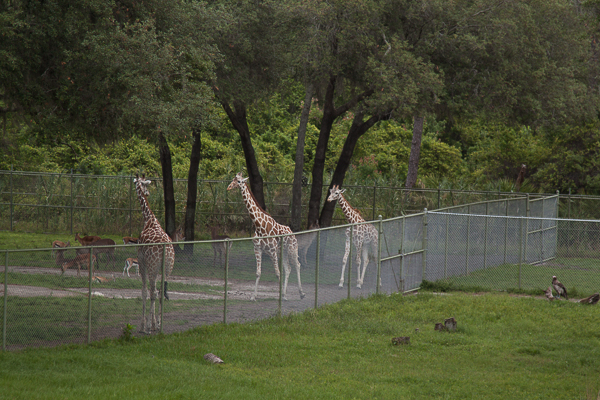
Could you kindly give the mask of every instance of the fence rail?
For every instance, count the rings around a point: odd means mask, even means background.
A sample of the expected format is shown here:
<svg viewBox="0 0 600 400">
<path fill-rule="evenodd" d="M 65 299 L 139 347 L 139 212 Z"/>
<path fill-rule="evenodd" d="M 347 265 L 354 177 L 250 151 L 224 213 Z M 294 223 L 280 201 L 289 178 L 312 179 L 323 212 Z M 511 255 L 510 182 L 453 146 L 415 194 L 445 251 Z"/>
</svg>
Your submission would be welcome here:
<svg viewBox="0 0 600 400">
<path fill-rule="evenodd" d="M 367 222 L 378 230 L 378 247 L 371 252 L 362 287 L 358 289 L 358 263 L 365 259 L 350 245 L 347 268 L 342 275 L 342 261 L 345 255 L 347 238 L 353 235 L 352 225 L 343 225 L 294 234 L 298 241 L 301 266 L 300 282 L 290 265 L 287 292 L 284 292 L 286 268 L 280 266 L 282 280 L 273 271 L 275 265 L 264 255 L 256 302 L 250 300 L 256 285 L 256 265 L 252 238 L 215 241 L 186 242 L 177 252 L 173 273 L 168 279 L 170 300 L 164 301 L 162 330 L 167 333 L 189 329 L 202 324 L 240 322 L 301 311 L 343 299 L 379 293 L 389 294 L 417 290 L 425 280 L 456 288 L 476 287 L 481 290 L 532 290 L 540 293 L 548 287 L 554 274 L 567 286 L 571 297 L 584 296 L 597 292 L 600 285 L 600 221 L 558 219 L 559 197 L 551 196 L 538 199 L 505 199 Z M 85 343 L 96 340 L 119 337 L 127 324 L 141 326 L 141 281 L 134 271 L 122 269 L 126 259 L 137 255 L 137 245 L 114 245 L 115 267 L 102 254 L 98 254 L 99 271 L 87 271 L 86 277 L 77 278 L 75 270 L 67 270 L 63 276 L 51 249 L 6 250 L 4 256 L 2 313 L 3 317 L 2 339 L 3 351 L 36 346 L 52 346 L 67 343 Z M 72 259 L 76 251 L 84 247 L 65 248 L 63 258 Z M 306 297 L 301 299 L 300 284 Z M 280 246 L 279 260 L 284 257 Z"/>
<path fill-rule="evenodd" d="M 95 176 L 67 173 L 43 173 L 0 170 L 0 230 L 58 233 L 86 232 L 90 234 L 118 234 L 134 236 L 141 230 L 143 222 L 134 191 L 132 176 Z M 375 220 L 379 214 L 386 218 L 419 212 L 425 209 L 443 209 L 463 204 L 482 204 L 494 200 L 536 199 L 549 196 L 544 194 L 532 194 L 441 189 L 409 189 L 394 187 L 368 186 L 346 186 L 348 196 L 352 197 L 353 205 L 368 219 Z M 242 202 L 238 196 L 230 197 L 226 189 L 228 181 L 198 180 L 196 227 L 197 232 L 205 232 L 204 226 L 215 224 L 237 230 L 251 232 L 252 228 Z M 291 213 L 292 183 L 265 183 L 264 189 L 268 212 L 281 223 L 289 225 Z M 559 198 L 559 216 L 566 218 L 600 218 L 599 197 L 561 194 Z M 187 180 L 177 179 L 174 183 L 176 210 L 176 219 L 181 223 L 185 213 L 187 190 Z M 164 218 L 163 203 L 162 178 L 152 178 L 153 182 L 157 187 L 150 199 L 150 205 L 159 219 Z M 309 188 L 303 187 L 303 209 L 308 210 Z M 345 220 L 341 211 L 337 210 L 334 219 L 334 224 L 342 224 Z M 323 199 L 327 198 L 327 187 L 323 186 Z"/>
</svg>

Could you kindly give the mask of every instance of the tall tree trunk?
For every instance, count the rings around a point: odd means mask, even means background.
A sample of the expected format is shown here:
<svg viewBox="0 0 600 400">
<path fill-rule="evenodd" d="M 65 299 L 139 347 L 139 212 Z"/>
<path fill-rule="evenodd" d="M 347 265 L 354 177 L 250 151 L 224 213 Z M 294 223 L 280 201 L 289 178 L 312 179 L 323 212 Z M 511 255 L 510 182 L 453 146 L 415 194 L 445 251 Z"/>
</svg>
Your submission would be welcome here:
<svg viewBox="0 0 600 400">
<path fill-rule="evenodd" d="M 340 116 L 374 93 L 374 89 L 369 89 L 351 99 L 341 106 L 336 108 L 334 104 L 335 86 L 337 80 L 337 76 L 331 76 L 327 88 L 323 108 L 323 116 L 321 122 L 319 137 L 315 153 L 312 175 L 311 195 L 309 201 L 309 206 L 307 222 L 308 227 L 315 226 L 319 221 L 319 215 L 322 193 L 325 158 L 332 126 L 336 118 Z"/>
<path fill-rule="evenodd" d="M 336 117 L 334 106 L 334 97 L 336 77 L 331 77 L 328 85 L 323 108 L 323 116 L 321 122 L 319 137 L 316 148 L 313 166 L 311 192 L 309 202 L 309 207 L 307 219 L 307 226 L 315 226 L 319 218 L 319 211 L 322 195 L 323 177 L 326 152 L 330 135 L 331 128 Z"/>
<path fill-rule="evenodd" d="M 420 155 L 420 151 L 423 129 L 424 117 L 416 116 L 414 118 L 413 133 L 410 156 L 409 160 L 407 177 L 406 184 L 406 188 L 413 188 L 417 180 L 418 168 L 419 161 Z"/>
<path fill-rule="evenodd" d="M 304 164 L 304 159 L 305 137 L 307 128 L 313 93 L 314 89 L 312 84 L 308 84 L 306 88 L 304 103 L 300 119 L 300 123 L 298 131 L 297 145 L 296 149 L 295 164 L 292 199 L 291 220 L 290 228 L 295 232 L 301 230 L 302 206 L 302 179 Z"/>
<path fill-rule="evenodd" d="M 249 129 L 247 122 L 246 108 L 244 103 L 240 101 L 234 101 L 234 106 L 233 110 L 227 102 L 223 100 L 221 104 L 233 125 L 238 132 L 240 136 L 250 183 L 250 188 L 260 206 L 266 211 L 266 205 L 264 200 L 263 185 L 263 180 L 260 174 L 255 154 L 251 141 Z"/>
<path fill-rule="evenodd" d="M 336 185 L 342 186 L 347 171 L 350 165 L 351 158 L 359 138 L 365 133 L 377 122 L 384 118 L 386 114 L 376 115 L 363 122 L 363 116 L 362 112 L 358 112 L 355 116 L 351 127 L 346 139 L 330 184 L 329 189 Z M 319 222 L 321 227 L 327 227 L 331 225 L 333 214 L 337 203 L 325 201 L 321 214 Z"/>
<path fill-rule="evenodd" d="M 197 196 L 198 177 L 199 165 L 201 158 L 201 138 L 199 129 L 194 129 L 192 133 L 193 139 L 193 143 L 190 156 L 190 165 L 188 175 L 188 189 L 185 215 L 184 219 L 185 223 L 184 234 L 187 242 L 195 240 L 194 234 L 195 226 L 195 219 Z M 189 243 L 184 246 L 184 251 L 189 254 L 193 254 L 193 244 Z"/>
<path fill-rule="evenodd" d="M 164 231 L 173 239 L 176 228 L 175 209 L 175 204 L 172 169 L 171 153 L 166 139 L 162 132 L 159 135 L 159 152 L 163 178 L 163 185 L 165 213 L 165 224 Z"/>
</svg>

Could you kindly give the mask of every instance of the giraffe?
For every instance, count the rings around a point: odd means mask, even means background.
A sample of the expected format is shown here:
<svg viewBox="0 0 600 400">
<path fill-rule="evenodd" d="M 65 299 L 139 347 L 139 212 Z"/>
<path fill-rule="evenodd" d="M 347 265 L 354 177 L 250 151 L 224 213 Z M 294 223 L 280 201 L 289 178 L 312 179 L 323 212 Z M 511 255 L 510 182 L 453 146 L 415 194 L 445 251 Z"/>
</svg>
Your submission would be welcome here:
<svg viewBox="0 0 600 400">
<path fill-rule="evenodd" d="M 155 310 L 156 290 L 156 280 L 162 273 L 161 268 L 163 256 L 163 245 L 156 245 L 154 246 L 142 246 L 138 247 L 138 257 L 139 268 L 142 278 L 142 297 L 143 307 L 141 332 L 145 333 L 150 323 L 146 318 L 147 283 L 149 280 L 150 298 L 150 310 L 151 330 L 157 330 Z M 141 178 L 136 174 L 134 181 L 138 198 L 142 209 L 144 220 L 144 227 L 139 237 L 138 244 L 159 243 L 170 243 L 165 248 L 165 276 L 168 278 L 172 270 L 174 262 L 174 250 L 169 237 L 163 229 L 150 208 L 147 199 L 149 193 L 147 187 L 151 182 L 145 179 L 144 174 Z M 158 329 L 162 323 L 160 319 L 160 312 L 162 309 L 162 299 L 160 305 Z M 165 298 L 167 297 L 165 289 Z"/>
<path fill-rule="evenodd" d="M 365 273 L 369 260 L 369 243 L 373 254 L 377 254 L 378 238 L 378 230 L 371 224 L 362 224 L 346 228 L 346 237 L 345 252 L 342 264 L 342 271 L 339 286 L 342 289 L 344 282 L 344 273 L 350 249 L 350 228 L 352 232 L 353 243 L 356 249 L 356 260 L 358 273 L 357 280 L 357 288 L 361 288 L 364 280 Z M 341 195 L 346 191 L 340 189 L 338 185 L 334 185 L 330 190 L 330 194 L 327 201 L 338 201 L 344 213 L 348 223 L 353 224 L 365 222 L 359 211 L 351 207 L 347 200 Z M 361 274 L 361 255 L 363 262 L 363 268 Z"/>
<path fill-rule="evenodd" d="M 261 276 L 262 253 L 265 252 L 269 255 L 274 265 L 276 276 L 281 279 L 278 264 L 278 253 L 280 240 L 276 238 L 265 238 L 263 237 L 274 235 L 291 234 L 292 230 L 287 226 L 282 225 L 278 223 L 258 205 L 254 196 L 246 184 L 247 178 L 243 178 L 241 171 L 236 176 L 228 187 L 228 191 L 236 188 L 240 188 L 243 200 L 254 224 L 255 229 L 255 233 L 253 241 L 254 247 L 254 251 L 257 265 L 255 289 L 253 294 L 250 300 L 256 301 L 258 284 Z M 288 280 L 291 269 L 289 264 L 290 260 L 295 265 L 298 281 L 298 287 L 301 300 L 306 296 L 302 290 L 300 275 L 300 263 L 298 259 L 298 244 L 295 235 L 282 237 L 284 248 L 282 264 L 285 272 L 283 291 L 283 299 L 287 300 L 286 295 Z"/>
</svg>

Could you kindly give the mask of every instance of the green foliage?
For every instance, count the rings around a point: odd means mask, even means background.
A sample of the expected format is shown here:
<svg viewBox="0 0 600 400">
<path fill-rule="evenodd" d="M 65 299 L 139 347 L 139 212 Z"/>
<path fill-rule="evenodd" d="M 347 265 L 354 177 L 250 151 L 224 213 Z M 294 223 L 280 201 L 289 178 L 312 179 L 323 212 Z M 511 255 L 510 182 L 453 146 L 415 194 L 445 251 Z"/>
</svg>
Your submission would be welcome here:
<svg viewBox="0 0 600 400">
<path fill-rule="evenodd" d="M 533 177 L 542 190 L 548 191 L 557 189 L 564 193 L 571 191 L 582 194 L 600 194 L 600 122 L 580 127 L 566 127 L 554 132 L 546 162 Z"/>
</svg>

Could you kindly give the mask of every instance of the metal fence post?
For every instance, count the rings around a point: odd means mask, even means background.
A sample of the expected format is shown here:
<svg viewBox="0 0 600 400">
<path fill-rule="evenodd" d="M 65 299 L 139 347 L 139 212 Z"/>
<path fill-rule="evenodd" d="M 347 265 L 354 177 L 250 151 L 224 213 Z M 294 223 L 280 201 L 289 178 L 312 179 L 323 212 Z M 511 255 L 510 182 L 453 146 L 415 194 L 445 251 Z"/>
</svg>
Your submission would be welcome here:
<svg viewBox="0 0 600 400">
<path fill-rule="evenodd" d="M 401 256 L 400 259 L 400 271 L 401 291 L 403 294 L 404 290 L 404 284 L 405 280 L 404 275 L 404 242 L 405 234 L 406 220 L 406 216 L 402 216 L 402 227 L 401 234 L 400 247 L 399 252 Z"/>
<path fill-rule="evenodd" d="M 382 221 L 382 215 L 378 215 L 379 220 L 378 239 L 378 244 L 377 265 L 377 271 L 376 290 L 376 294 L 379 294 L 379 288 L 381 285 L 381 252 L 382 236 L 383 232 Z"/>
<path fill-rule="evenodd" d="M 74 204 L 74 184 L 73 169 L 71 169 L 70 184 L 70 233 L 73 234 L 73 224 Z"/>
<path fill-rule="evenodd" d="M 319 229 L 317 232 L 316 254 L 315 275 L 315 308 L 319 307 L 318 306 L 318 292 L 319 278 L 320 256 L 321 231 Z"/>
<path fill-rule="evenodd" d="M 8 249 L 5 253 L 5 260 L 4 283 L 3 307 L 3 329 L 2 327 L 3 336 L 2 347 L 3 351 L 6 351 L 7 323 L 7 307 L 8 289 L 7 284 L 8 286 Z"/>
<path fill-rule="evenodd" d="M 504 255 L 503 262 L 506 263 L 507 261 L 507 255 L 508 235 L 508 227 L 509 217 L 508 219 L 509 213 L 509 202 L 507 198 L 506 202 L 505 219 L 505 227 L 504 231 L 505 235 L 504 246 Z"/>
<path fill-rule="evenodd" d="M 226 324 L 227 322 L 227 312 L 228 290 L 228 278 L 229 256 L 229 239 L 225 239 L 224 243 L 226 247 L 225 250 L 226 254 L 225 255 L 225 260 L 224 283 L 224 308 L 223 323 Z"/>
<path fill-rule="evenodd" d="M 469 272 L 469 260 L 470 240 L 470 220 L 471 208 L 469 204 L 468 208 L 467 223 L 467 235 L 466 250 L 465 255 L 466 253 L 465 271 L 465 275 L 468 276 Z"/>
<path fill-rule="evenodd" d="M 164 309 L 164 304 L 165 282 L 165 274 L 166 276 L 165 270 L 166 248 L 166 243 L 162 245 L 162 257 L 161 274 L 160 307 L 160 332 L 162 335 L 163 331 L 164 321 L 163 319 Z"/>
<path fill-rule="evenodd" d="M 13 216 L 14 212 L 13 191 L 13 166 L 11 163 L 10 176 L 10 180 L 9 178 L 10 184 L 10 231 L 13 231 L 13 221 L 14 217 Z"/>
<path fill-rule="evenodd" d="M 92 286 L 93 266 L 92 262 L 93 258 L 93 252 L 92 248 L 89 248 L 89 253 L 88 262 L 89 260 L 88 269 L 88 276 L 89 280 L 88 287 L 88 327 L 87 344 L 91 343 L 92 319 Z"/>
<path fill-rule="evenodd" d="M 447 271 L 448 251 L 448 246 L 449 226 L 449 216 L 450 215 L 446 214 L 445 219 L 446 219 L 445 229 L 445 233 L 444 254 L 444 279 L 448 278 L 447 277 Z"/>
<path fill-rule="evenodd" d="M 426 268 L 427 262 L 426 258 L 427 256 L 428 236 L 427 229 L 428 225 L 428 221 L 427 208 L 424 208 L 423 223 L 423 230 L 422 247 L 423 251 L 422 262 L 422 280 L 426 280 Z"/>
<path fill-rule="evenodd" d="M 484 251 L 483 268 L 486 269 L 487 265 L 487 243 L 489 223 L 489 202 L 486 202 L 486 208 L 485 215 L 486 213 L 484 228 Z"/>
<path fill-rule="evenodd" d="M 525 263 L 528 263 L 528 244 L 529 228 L 530 206 L 530 197 L 528 192 L 526 195 L 526 218 L 527 216 L 526 223 L 525 235 L 524 256 L 523 260 L 524 259 Z"/>
<path fill-rule="evenodd" d="M 133 189 L 134 191 L 133 184 L 133 178 L 134 177 L 130 176 L 130 181 L 129 200 L 129 234 L 131 237 L 132 233 L 132 207 L 133 207 L 132 203 Z"/>
<path fill-rule="evenodd" d="M 519 249 L 518 280 L 518 287 L 520 290 L 521 286 L 521 267 L 523 252 L 523 217 L 520 217 L 519 232 Z"/>
<path fill-rule="evenodd" d="M 437 196 L 438 194 L 437 203 L 437 209 L 440 209 L 441 207 L 441 184 L 439 184 L 438 187 Z"/>
</svg>

